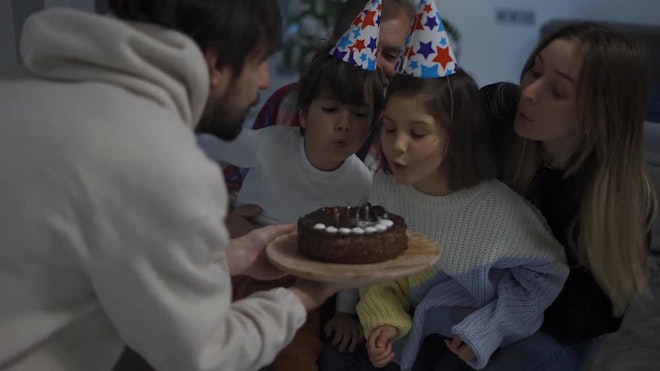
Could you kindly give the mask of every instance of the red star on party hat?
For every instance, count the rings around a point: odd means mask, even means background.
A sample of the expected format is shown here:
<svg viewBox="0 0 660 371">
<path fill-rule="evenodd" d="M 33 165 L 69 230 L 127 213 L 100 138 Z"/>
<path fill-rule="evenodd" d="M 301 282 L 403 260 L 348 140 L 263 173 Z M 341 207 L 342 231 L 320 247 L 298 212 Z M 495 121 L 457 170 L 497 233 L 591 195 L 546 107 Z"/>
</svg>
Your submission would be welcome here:
<svg viewBox="0 0 660 371">
<path fill-rule="evenodd" d="M 382 7 L 381 0 L 369 0 L 362 11 L 356 17 L 351 26 L 337 42 L 330 52 L 332 56 L 367 70 L 372 71 L 376 69 L 376 62 L 378 43 L 378 39 Z"/>
<path fill-rule="evenodd" d="M 436 78 L 448 76 L 456 72 L 457 66 L 456 59 L 449 43 L 449 39 L 434 0 L 421 0 L 412 27 L 404 45 L 403 51 L 395 68 L 397 74 L 408 75 L 424 78 Z"/>
</svg>

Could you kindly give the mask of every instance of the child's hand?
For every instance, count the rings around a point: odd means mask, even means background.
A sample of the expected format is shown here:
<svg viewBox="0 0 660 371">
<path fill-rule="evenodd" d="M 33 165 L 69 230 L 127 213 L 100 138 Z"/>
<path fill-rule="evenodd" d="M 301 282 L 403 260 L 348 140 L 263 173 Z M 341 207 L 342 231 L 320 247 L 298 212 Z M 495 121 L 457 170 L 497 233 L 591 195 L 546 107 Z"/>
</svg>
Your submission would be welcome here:
<svg viewBox="0 0 660 371">
<path fill-rule="evenodd" d="M 397 331 L 395 327 L 389 325 L 385 325 L 377 328 L 370 334 L 367 343 L 367 348 L 370 360 L 374 367 L 381 368 L 386 366 L 391 361 L 392 361 L 395 355 L 392 351 L 392 345 L 397 333 Z"/>
<path fill-rule="evenodd" d="M 462 360 L 467 362 L 472 360 L 476 358 L 474 351 L 466 344 L 458 336 L 454 334 L 452 338 L 445 340 L 445 343 L 448 348 Z"/>
<path fill-rule="evenodd" d="M 337 312 L 331 320 L 327 322 L 324 328 L 325 337 L 331 337 L 333 330 L 335 334 L 332 345 L 337 346 L 339 351 L 342 352 L 348 347 L 349 352 L 354 352 L 357 344 L 362 340 L 362 328 L 359 322 L 352 318 L 352 316 L 346 313 Z"/>
</svg>

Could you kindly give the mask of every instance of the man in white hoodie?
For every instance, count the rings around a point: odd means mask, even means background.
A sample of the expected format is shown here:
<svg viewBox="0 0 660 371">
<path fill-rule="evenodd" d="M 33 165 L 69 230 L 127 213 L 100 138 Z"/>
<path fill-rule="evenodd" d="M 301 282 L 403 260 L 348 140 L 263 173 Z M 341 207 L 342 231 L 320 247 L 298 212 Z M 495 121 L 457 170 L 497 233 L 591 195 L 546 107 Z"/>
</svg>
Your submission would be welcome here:
<svg viewBox="0 0 660 371">
<path fill-rule="evenodd" d="M 262 228 L 237 240 L 230 240 L 223 222 L 227 207 L 226 189 L 219 168 L 197 148 L 193 128 L 230 139 L 237 135 L 247 108 L 256 102 L 258 91 L 269 85 L 266 57 L 280 45 L 280 19 L 275 0 L 110 0 L 113 16 L 103 16 L 62 9 L 50 9 L 27 19 L 20 44 L 23 68 L 0 82 L 0 370 L 110 370 L 125 345 L 132 347 L 157 370 L 255 370 L 271 361 L 305 320 L 306 311 L 321 304 L 336 288 L 302 280 L 290 289 L 278 288 L 232 303 L 230 276 L 238 273 L 272 278 L 261 249 L 270 239 L 291 230 L 291 226 Z"/>
</svg>

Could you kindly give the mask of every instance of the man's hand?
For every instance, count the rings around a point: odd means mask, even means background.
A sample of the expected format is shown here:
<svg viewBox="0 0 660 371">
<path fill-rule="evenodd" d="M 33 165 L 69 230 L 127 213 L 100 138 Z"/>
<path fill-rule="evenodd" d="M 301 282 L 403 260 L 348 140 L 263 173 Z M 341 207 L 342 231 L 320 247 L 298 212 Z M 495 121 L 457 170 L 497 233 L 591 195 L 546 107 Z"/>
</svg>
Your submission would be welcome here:
<svg viewBox="0 0 660 371">
<path fill-rule="evenodd" d="M 374 367 L 380 368 L 385 367 L 388 363 L 392 361 L 395 355 L 392 351 L 392 344 L 397 335 L 397 331 L 395 327 L 389 325 L 385 325 L 379 327 L 372 331 L 367 341 L 367 348 L 370 360 Z"/>
<path fill-rule="evenodd" d="M 466 344 L 462 340 L 459 336 L 454 334 L 452 338 L 445 340 L 445 343 L 448 348 L 462 360 L 467 362 L 472 360 L 476 358 L 474 351 Z"/>
<path fill-rule="evenodd" d="M 279 236 L 292 232 L 295 227 L 294 223 L 293 224 L 283 225 L 262 227 L 254 230 L 240 238 L 232 239 L 226 251 L 226 255 L 231 276 L 242 274 L 264 281 L 277 279 L 285 275 L 272 265 L 265 254 L 264 250 L 267 243 Z"/>
<path fill-rule="evenodd" d="M 359 322 L 354 319 L 350 314 L 339 312 L 337 312 L 332 319 L 328 321 L 324 327 L 324 332 L 326 337 L 331 337 L 333 332 L 335 333 L 332 345 L 338 347 L 339 352 L 344 352 L 348 346 L 349 352 L 354 352 L 357 344 L 362 340 L 362 328 Z"/>
<path fill-rule="evenodd" d="M 225 219 L 225 224 L 230 234 L 230 238 L 237 238 L 245 235 L 255 229 L 259 228 L 260 226 L 251 222 L 250 219 L 260 214 L 262 210 L 258 205 L 243 205 L 232 209 L 230 209 Z"/>
</svg>

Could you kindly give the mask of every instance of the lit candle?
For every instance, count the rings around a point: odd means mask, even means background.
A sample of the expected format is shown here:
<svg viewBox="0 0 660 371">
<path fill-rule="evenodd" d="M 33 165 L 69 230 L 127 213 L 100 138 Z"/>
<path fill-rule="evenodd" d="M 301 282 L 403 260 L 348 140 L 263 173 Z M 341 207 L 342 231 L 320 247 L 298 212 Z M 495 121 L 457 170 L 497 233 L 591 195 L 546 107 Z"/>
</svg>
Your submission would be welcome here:
<svg viewBox="0 0 660 371">
<path fill-rule="evenodd" d="M 334 210 L 334 216 L 335 226 L 338 226 L 339 224 L 339 217 L 340 219 L 339 211 L 337 207 L 335 207 Z"/>
<path fill-rule="evenodd" d="M 365 219 L 368 221 L 370 219 L 369 214 L 369 204 L 365 204 L 364 206 L 365 212 Z"/>
</svg>

